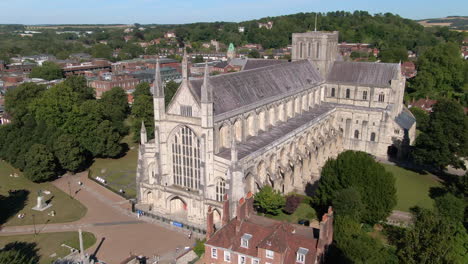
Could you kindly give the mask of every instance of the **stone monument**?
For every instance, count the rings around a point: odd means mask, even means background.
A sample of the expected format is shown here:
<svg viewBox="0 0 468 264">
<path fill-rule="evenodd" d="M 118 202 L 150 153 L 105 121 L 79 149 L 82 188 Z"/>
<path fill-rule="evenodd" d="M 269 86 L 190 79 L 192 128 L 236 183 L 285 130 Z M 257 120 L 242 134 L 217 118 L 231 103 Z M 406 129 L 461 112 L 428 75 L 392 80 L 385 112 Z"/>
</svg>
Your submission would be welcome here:
<svg viewBox="0 0 468 264">
<path fill-rule="evenodd" d="M 37 202 L 36 206 L 31 209 L 38 211 L 43 211 L 51 207 L 53 205 L 50 203 L 46 203 L 45 199 L 42 193 L 42 190 L 39 190 L 38 193 Z"/>
</svg>

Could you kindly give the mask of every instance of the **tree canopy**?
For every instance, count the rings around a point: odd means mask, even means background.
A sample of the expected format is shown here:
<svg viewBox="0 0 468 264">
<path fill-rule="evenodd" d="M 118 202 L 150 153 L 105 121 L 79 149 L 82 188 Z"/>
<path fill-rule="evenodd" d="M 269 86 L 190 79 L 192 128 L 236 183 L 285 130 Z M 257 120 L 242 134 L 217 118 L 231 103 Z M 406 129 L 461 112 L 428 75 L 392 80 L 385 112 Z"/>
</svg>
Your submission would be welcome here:
<svg viewBox="0 0 468 264">
<path fill-rule="evenodd" d="M 267 185 L 261 188 L 259 192 L 254 195 L 254 206 L 256 207 L 257 211 L 268 214 L 276 215 L 280 213 L 282 209 L 285 205 L 286 200 L 279 192 L 274 190 L 271 186 Z"/>
<path fill-rule="evenodd" d="M 322 169 L 321 176 L 314 198 L 315 203 L 322 208 L 327 208 L 342 190 L 349 188 L 353 188 L 360 196 L 364 209 L 360 215 L 363 222 L 373 224 L 385 219 L 391 212 L 396 203 L 396 195 L 395 180 L 393 176 L 390 172 L 385 171 L 384 167 L 378 163 L 368 154 L 363 152 L 349 151 L 345 151 L 338 155 L 337 159 L 329 159 Z M 350 192 L 345 196 L 353 196 L 357 207 L 359 203 L 357 194 Z"/>
<path fill-rule="evenodd" d="M 63 72 L 59 65 L 56 64 L 52 62 L 46 61 L 41 66 L 35 67 L 32 70 L 29 76 L 29 77 L 34 78 L 41 78 L 46 80 L 50 80 L 61 79 L 64 77 Z"/>
<path fill-rule="evenodd" d="M 466 94 L 468 90 L 468 62 L 463 59 L 460 55 L 460 49 L 457 44 L 448 42 L 428 48 L 419 56 L 416 64 L 418 73 L 414 79 L 410 81 L 408 88 L 408 92 L 411 97 L 421 98 L 427 96 L 431 98 L 438 99 L 443 97 L 450 98 L 461 99 L 466 106 L 467 102 Z"/>
<path fill-rule="evenodd" d="M 442 99 L 433 107 L 433 111 L 430 115 L 427 130 L 419 135 L 416 141 L 412 156 L 417 163 L 430 165 L 443 170 L 446 166 L 451 165 L 457 168 L 464 168 L 464 163 L 462 158 L 467 156 L 468 151 L 468 119 L 461 105 L 455 101 Z"/>
<path fill-rule="evenodd" d="M 121 139 L 127 132 L 123 124 L 128 112 L 127 97 L 124 91 L 120 88 L 115 88 L 103 94 L 103 99 L 96 100 L 92 91 L 86 85 L 83 77 L 73 77 L 46 90 L 43 86 L 29 83 L 21 84 L 18 88 L 8 91 L 6 95 L 6 107 L 13 118 L 13 122 L 0 127 L 0 157 L 6 160 L 16 167 L 24 171 L 26 177 L 34 181 L 46 181 L 65 171 L 71 171 L 76 172 L 86 168 L 93 157 L 116 157 L 122 152 Z"/>
</svg>

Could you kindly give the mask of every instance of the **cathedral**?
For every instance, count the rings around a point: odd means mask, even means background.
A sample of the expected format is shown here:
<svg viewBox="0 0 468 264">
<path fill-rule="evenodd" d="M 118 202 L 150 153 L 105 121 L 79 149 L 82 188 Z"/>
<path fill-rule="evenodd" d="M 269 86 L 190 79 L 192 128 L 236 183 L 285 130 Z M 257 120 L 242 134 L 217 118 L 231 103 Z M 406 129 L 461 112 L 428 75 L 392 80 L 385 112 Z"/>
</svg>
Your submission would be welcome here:
<svg viewBox="0 0 468 264">
<path fill-rule="evenodd" d="M 319 179 L 321 168 L 329 158 L 333 158 L 345 150 L 360 150 L 380 158 L 403 155 L 405 145 L 413 143 L 415 136 L 415 119 L 403 104 L 405 80 L 401 73 L 401 65 L 391 63 L 343 62 L 338 53 L 338 32 L 308 32 L 292 34 L 292 58 L 291 62 L 273 63 L 259 60 L 247 70 L 209 77 L 207 65 L 203 79 L 189 80 L 187 55 L 182 60 L 182 82 L 171 102 L 165 107 L 164 90 L 158 64 L 153 88 L 155 139 L 149 141 L 142 123 L 137 172 L 137 208 L 142 213 L 162 221 L 200 232 L 206 232 L 206 216 L 209 207 L 213 208 L 214 223 L 221 222 L 224 196 L 230 197 L 230 215 L 235 217 L 237 201 L 250 192 L 254 193 L 264 186 L 269 185 L 283 194 L 294 192 L 304 193 L 307 184 L 311 184 Z"/>
</svg>

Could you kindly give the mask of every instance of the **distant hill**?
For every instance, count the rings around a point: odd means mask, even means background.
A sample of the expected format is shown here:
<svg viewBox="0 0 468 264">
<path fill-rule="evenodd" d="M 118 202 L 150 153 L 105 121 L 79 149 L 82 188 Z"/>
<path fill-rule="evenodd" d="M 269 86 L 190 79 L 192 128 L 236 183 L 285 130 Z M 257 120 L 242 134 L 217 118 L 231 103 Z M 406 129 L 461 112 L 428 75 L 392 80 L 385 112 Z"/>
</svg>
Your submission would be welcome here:
<svg viewBox="0 0 468 264">
<path fill-rule="evenodd" d="M 468 16 L 447 16 L 449 17 L 441 18 L 435 18 L 419 20 L 417 22 L 425 27 L 443 26 L 447 26 L 451 29 L 459 30 L 468 31 Z"/>
</svg>

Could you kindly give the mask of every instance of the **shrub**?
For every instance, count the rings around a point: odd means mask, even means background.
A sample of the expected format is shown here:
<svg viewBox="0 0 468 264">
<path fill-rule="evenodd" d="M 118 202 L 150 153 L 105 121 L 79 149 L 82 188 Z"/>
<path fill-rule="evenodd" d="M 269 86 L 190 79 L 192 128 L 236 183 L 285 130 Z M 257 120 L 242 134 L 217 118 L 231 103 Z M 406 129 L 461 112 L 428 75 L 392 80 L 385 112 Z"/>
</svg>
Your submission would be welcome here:
<svg viewBox="0 0 468 264">
<path fill-rule="evenodd" d="M 302 197 L 295 195 L 291 195 L 286 197 L 286 202 L 285 206 L 284 211 L 289 214 L 293 214 L 296 210 L 302 201 L 303 200 Z"/>
</svg>

